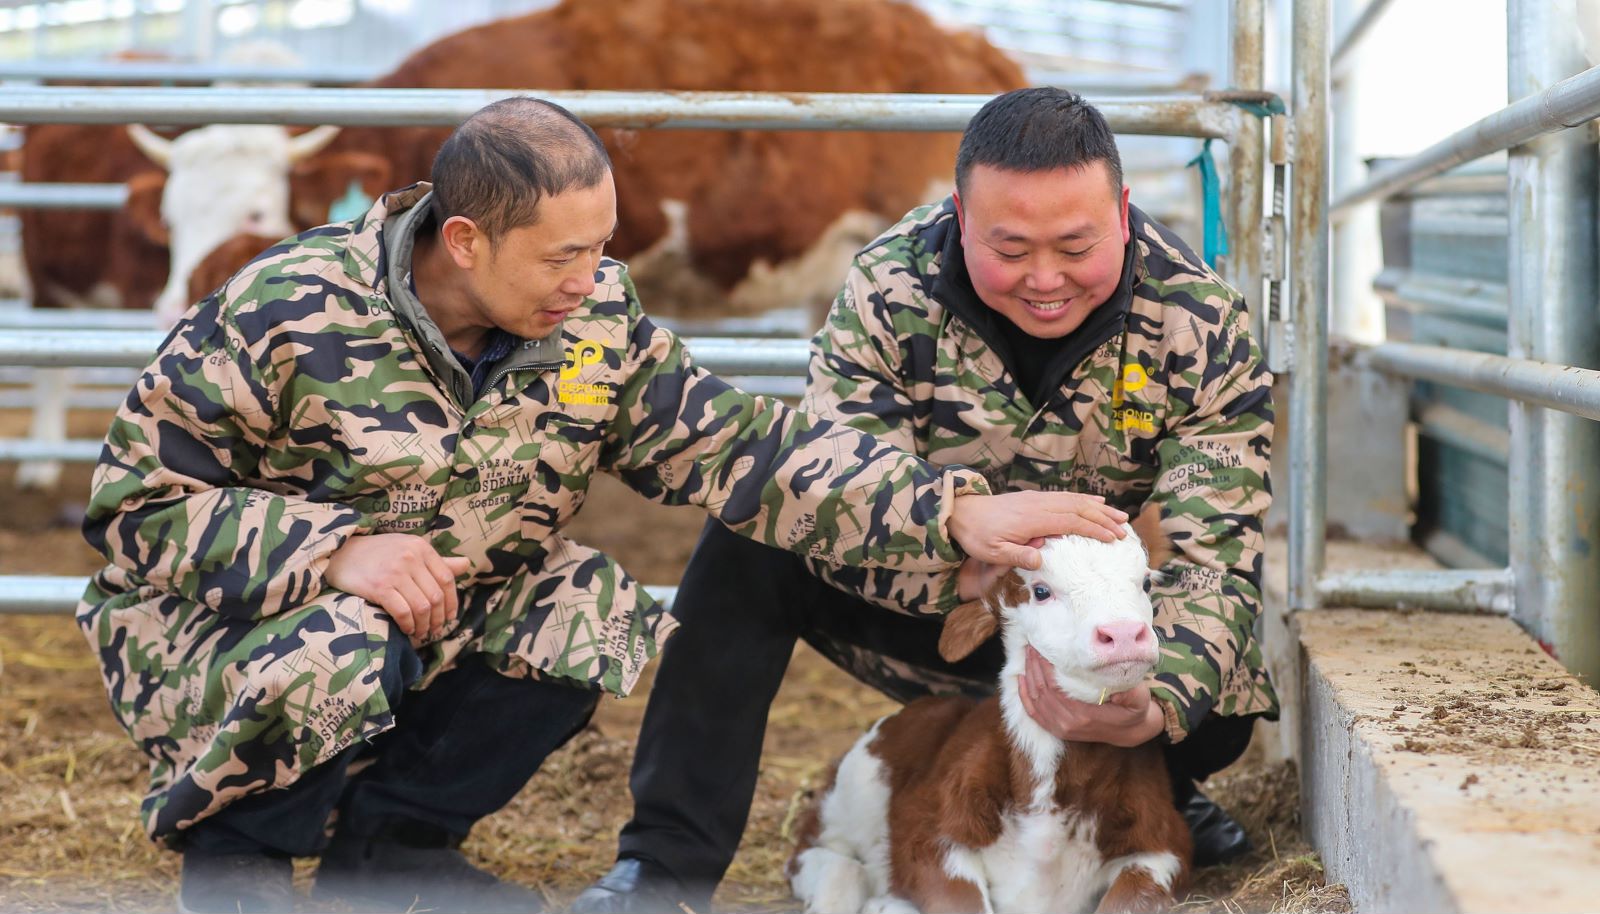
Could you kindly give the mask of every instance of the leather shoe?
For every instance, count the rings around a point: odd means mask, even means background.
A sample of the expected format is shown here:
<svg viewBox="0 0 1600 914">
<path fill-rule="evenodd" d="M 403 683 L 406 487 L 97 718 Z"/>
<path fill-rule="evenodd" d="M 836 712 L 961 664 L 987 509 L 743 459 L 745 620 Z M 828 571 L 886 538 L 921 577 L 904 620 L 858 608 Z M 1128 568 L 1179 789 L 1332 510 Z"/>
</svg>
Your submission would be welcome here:
<svg viewBox="0 0 1600 914">
<path fill-rule="evenodd" d="M 579 894 L 567 909 L 570 914 L 683 914 L 683 905 L 696 914 L 710 914 L 710 888 L 692 891 L 661 864 L 646 858 L 621 858 L 602 878 Z"/>
<path fill-rule="evenodd" d="M 1193 866 L 1199 868 L 1233 862 L 1251 851 L 1254 847 L 1241 825 L 1225 811 L 1197 789 L 1179 809 L 1191 832 L 1193 839 Z"/>
</svg>

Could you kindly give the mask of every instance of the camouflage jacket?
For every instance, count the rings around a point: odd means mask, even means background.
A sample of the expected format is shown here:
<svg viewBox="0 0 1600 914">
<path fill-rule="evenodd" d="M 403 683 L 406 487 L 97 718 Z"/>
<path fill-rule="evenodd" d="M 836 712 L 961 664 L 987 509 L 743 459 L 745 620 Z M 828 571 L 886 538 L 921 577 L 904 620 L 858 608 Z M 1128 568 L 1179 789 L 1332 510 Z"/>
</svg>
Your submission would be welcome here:
<svg viewBox="0 0 1600 914">
<path fill-rule="evenodd" d="M 1180 739 L 1208 712 L 1230 715 L 1276 712 L 1276 701 L 1253 629 L 1258 613 L 1272 423 L 1270 376 L 1249 331 L 1245 302 L 1167 229 L 1131 208 L 1132 235 L 1121 288 L 1084 323 L 1100 322 L 1102 337 L 1038 404 L 1024 392 L 996 349 L 996 339 L 951 309 L 958 295 L 986 313 L 966 277 L 952 202 L 915 209 L 857 256 L 842 291 L 814 341 L 804 410 L 849 424 L 940 465 L 965 465 L 984 473 L 995 490 L 1058 489 L 1096 493 L 1133 514 L 1147 501 L 1162 509 L 1162 528 L 1177 546 L 1170 585 L 1153 588 L 1157 630 L 1163 645 L 1156 686 L 1171 738 Z M 813 563 L 833 584 L 890 608 L 913 613 L 947 612 L 957 603 L 955 572 L 846 568 Z"/>
<path fill-rule="evenodd" d="M 610 472 L 653 501 L 701 506 L 743 535 L 833 562 L 936 571 L 961 560 L 944 529 L 954 494 L 988 489 L 975 472 L 937 468 L 855 431 L 739 391 L 693 365 L 680 340 L 644 317 L 623 264 L 603 260 L 597 289 L 550 340 L 524 342 L 473 402 L 461 402 L 388 297 L 384 221 L 421 200 L 425 185 L 386 195 L 360 220 L 317 228 L 272 247 L 185 316 L 142 375 L 112 424 L 94 478 L 85 534 L 111 563 L 93 579 L 78 610 L 80 624 L 99 653 L 115 713 L 153 760 L 146 823 L 158 837 L 191 824 L 243 791 L 291 782 L 300 772 L 390 725 L 389 708 L 378 683 L 387 628 L 376 606 L 327 589 L 322 578 L 332 553 L 351 536 L 383 531 L 423 535 L 442 553 L 471 559 L 456 628 L 421 651 L 431 676 L 465 653 L 483 653 L 505 673 L 559 678 L 625 695 L 676 624 L 612 559 L 563 537 L 595 471 Z"/>
</svg>

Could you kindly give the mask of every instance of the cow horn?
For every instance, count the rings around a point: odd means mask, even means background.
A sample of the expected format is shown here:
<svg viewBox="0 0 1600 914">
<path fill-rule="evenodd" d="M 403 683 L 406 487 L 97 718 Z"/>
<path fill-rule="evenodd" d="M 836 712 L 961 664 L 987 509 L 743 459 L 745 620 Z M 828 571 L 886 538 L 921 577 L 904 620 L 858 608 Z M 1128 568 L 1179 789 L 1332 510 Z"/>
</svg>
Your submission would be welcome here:
<svg viewBox="0 0 1600 914">
<path fill-rule="evenodd" d="M 169 168 L 172 142 L 156 134 L 142 124 L 128 124 L 127 129 L 129 137 L 144 155 L 164 169 Z"/>
<path fill-rule="evenodd" d="M 335 125 L 322 125 L 290 138 L 290 163 L 296 163 L 304 160 L 324 149 L 339 133 L 342 128 Z"/>
</svg>

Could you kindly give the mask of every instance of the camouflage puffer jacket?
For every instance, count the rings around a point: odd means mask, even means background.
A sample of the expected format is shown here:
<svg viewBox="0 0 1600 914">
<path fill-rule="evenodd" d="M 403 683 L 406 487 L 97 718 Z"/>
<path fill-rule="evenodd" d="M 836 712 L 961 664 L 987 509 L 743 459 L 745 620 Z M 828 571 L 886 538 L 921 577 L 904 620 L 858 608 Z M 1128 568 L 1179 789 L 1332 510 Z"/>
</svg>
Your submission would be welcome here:
<svg viewBox="0 0 1600 914">
<path fill-rule="evenodd" d="M 1101 333 L 1036 404 L 1021 388 L 996 347 L 998 340 L 955 312 L 988 317 L 965 272 L 952 200 L 918 208 L 860 253 L 813 347 L 804 410 L 851 425 L 940 465 L 964 465 L 983 472 L 995 490 L 1054 489 L 1096 493 L 1133 514 L 1147 501 L 1162 510 L 1162 529 L 1177 546 L 1169 583 L 1152 589 L 1162 653 L 1154 689 L 1166 715 L 1168 736 L 1180 740 L 1206 715 L 1276 714 L 1277 704 L 1254 631 L 1260 600 L 1264 516 L 1270 502 L 1271 377 L 1250 334 L 1245 302 L 1171 232 L 1133 208 L 1122 286 L 1086 323 L 1100 322 Z M 884 606 L 909 613 L 944 613 L 957 604 L 955 571 L 843 568 L 814 561 L 819 573 L 837 586 Z M 926 684 L 938 692 L 950 686 L 930 674 Z M 851 665 L 870 670 L 883 666 L 863 657 Z"/>
<path fill-rule="evenodd" d="M 468 653 L 483 654 L 505 674 L 547 677 L 625 695 L 676 624 L 613 560 L 560 534 L 582 505 L 592 473 L 610 472 L 653 501 L 701 506 L 743 535 L 834 562 L 937 571 L 961 560 L 944 527 L 955 493 L 988 491 L 983 477 L 969 471 L 940 469 L 851 430 L 741 392 L 694 366 L 679 340 L 644 317 L 623 264 L 603 260 L 597 290 L 543 346 L 563 352 L 520 354 L 473 402 L 459 403 L 387 296 L 384 221 L 418 203 L 427 187 L 387 194 L 361 220 L 316 228 L 271 248 L 184 317 L 143 374 L 113 422 L 94 479 L 85 532 L 111 563 L 91 580 L 77 619 L 99 655 L 114 714 L 151 759 L 151 784 L 141 812 L 152 836 L 166 839 L 240 795 L 293 782 L 304 770 L 391 726 L 393 718 L 378 679 L 391 624 L 377 606 L 325 587 L 323 575 L 332 553 L 351 536 L 388 531 L 425 536 L 441 554 L 470 558 L 456 627 L 421 650 L 428 678 Z"/>
</svg>

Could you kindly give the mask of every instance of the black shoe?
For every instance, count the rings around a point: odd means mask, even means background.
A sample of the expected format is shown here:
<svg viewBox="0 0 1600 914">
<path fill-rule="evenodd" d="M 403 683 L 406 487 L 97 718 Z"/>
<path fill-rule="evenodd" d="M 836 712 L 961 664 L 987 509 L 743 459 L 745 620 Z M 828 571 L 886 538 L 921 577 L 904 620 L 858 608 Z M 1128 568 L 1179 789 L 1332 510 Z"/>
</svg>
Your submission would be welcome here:
<svg viewBox="0 0 1600 914">
<path fill-rule="evenodd" d="M 583 891 L 568 907 L 569 914 L 684 914 L 685 907 L 695 914 L 709 914 L 711 889 L 690 890 L 666 868 L 652 860 L 641 858 L 624 858 L 618 860 L 611 870 L 597 882 Z"/>
<path fill-rule="evenodd" d="M 446 845 L 420 847 L 385 836 L 370 838 L 337 833 L 322 856 L 311 897 L 321 904 L 336 900 L 359 910 L 454 912 L 464 914 L 538 914 L 544 910 L 543 899 L 537 892 L 502 880 L 472 865 L 455 847 Z"/>
<path fill-rule="evenodd" d="M 290 859 L 262 854 L 219 854 L 190 850 L 184 853 L 177 907 L 180 914 L 251 914 L 286 914 L 295 910 L 295 895 L 292 884 L 293 868 Z"/>
<path fill-rule="evenodd" d="M 1193 866 L 1199 868 L 1233 862 L 1251 851 L 1254 847 L 1243 829 L 1229 814 L 1199 791 L 1195 792 L 1179 809 L 1193 836 Z"/>
</svg>

